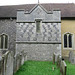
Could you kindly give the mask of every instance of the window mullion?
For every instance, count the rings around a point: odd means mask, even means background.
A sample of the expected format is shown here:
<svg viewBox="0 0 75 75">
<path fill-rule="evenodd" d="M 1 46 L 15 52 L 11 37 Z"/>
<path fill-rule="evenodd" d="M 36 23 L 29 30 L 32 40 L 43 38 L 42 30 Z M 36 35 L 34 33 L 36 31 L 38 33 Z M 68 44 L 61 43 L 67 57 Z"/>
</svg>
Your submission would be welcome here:
<svg viewBox="0 0 75 75">
<path fill-rule="evenodd" d="M 73 48 L 73 40 L 72 42 L 73 38 L 71 34 L 71 43 Z"/>
<path fill-rule="evenodd" d="M 69 49 L 69 34 L 67 34 L 67 46 Z"/>
</svg>

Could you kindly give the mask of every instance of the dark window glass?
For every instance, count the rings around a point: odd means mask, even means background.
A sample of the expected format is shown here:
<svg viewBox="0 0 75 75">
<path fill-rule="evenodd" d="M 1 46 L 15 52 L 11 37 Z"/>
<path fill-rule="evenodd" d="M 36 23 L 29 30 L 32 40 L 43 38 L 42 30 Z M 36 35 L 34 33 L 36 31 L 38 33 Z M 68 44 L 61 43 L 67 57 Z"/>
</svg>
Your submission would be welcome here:
<svg viewBox="0 0 75 75">
<path fill-rule="evenodd" d="M 3 43 L 4 39 L 3 41 L 3 35 L 1 35 L 1 49 L 3 49 Z"/>
<path fill-rule="evenodd" d="M 40 32 L 40 21 L 36 21 L 36 32 Z"/>
<path fill-rule="evenodd" d="M 72 35 L 70 34 L 68 38 L 69 44 L 70 49 L 72 46 Z"/>
<path fill-rule="evenodd" d="M 64 38 L 64 47 L 67 47 L 67 35 L 65 33 Z"/>
<path fill-rule="evenodd" d="M 7 35 L 6 37 L 5 35 L 5 49 L 7 49 L 8 39 Z"/>
<path fill-rule="evenodd" d="M 0 49 L 1 47 L 1 35 L 0 37 Z"/>
</svg>

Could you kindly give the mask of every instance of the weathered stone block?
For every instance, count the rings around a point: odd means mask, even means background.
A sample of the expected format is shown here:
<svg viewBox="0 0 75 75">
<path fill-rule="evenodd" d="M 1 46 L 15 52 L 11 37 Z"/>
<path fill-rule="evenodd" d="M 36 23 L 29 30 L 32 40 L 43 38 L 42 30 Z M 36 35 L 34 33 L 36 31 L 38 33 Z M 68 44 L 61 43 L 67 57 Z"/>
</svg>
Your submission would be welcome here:
<svg viewBox="0 0 75 75">
<path fill-rule="evenodd" d="M 69 56 L 69 61 L 73 64 L 75 64 L 75 53 L 72 51 L 70 51 Z"/>
</svg>

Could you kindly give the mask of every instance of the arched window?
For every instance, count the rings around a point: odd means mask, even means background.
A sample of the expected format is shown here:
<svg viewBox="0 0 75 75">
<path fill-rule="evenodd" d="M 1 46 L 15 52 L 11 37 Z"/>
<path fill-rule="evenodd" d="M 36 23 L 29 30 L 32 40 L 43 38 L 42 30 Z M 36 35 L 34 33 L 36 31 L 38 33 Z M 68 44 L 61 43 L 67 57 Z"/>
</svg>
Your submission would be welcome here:
<svg viewBox="0 0 75 75">
<path fill-rule="evenodd" d="M 64 35 L 64 48 L 72 48 L 72 39 L 73 35 L 69 33 L 65 34 Z"/>
<path fill-rule="evenodd" d="M 1 36 L 0 34 L 0 49 L 7 49 L 8 47 L 8 36 L 6 34 L 2 34 Z"/>
</svg>

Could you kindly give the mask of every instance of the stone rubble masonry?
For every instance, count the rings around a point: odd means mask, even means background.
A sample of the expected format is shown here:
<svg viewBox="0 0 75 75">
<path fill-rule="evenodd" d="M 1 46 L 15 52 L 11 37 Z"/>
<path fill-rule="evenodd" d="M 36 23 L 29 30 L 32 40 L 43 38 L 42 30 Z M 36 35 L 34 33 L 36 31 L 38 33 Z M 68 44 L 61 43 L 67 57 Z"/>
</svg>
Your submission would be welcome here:
<svg viewBox="0 0 75 75">
<path fill-rule="evenodd" d="M 3 33 L 8 35 L 8 50 L 11 50 L 15 52 L 15 47 L 16 43 L 15 45 L 16 37 L 16 19 L 11 19 L 13 20 L 9 19 L 0 19 L 0 35 Z"/>
<path fill-rule="evenodd" d="M 30 60 L 36 60 L 49 61 L 50 60 L 51 61 L 53 57 L 53 53 L 56 52 L 57 54 L 61 54 L 61 49 L 60 51 L 61 44 L 18 44 L 16 45 L 17 49 L 16 53 L 18 53 L 22 51 L 23 49 L 26 54 L 27 52 L 27 59 Z M 58 47 L 59 47 L 59 48 L 58 49 Z"/>
</svg>

